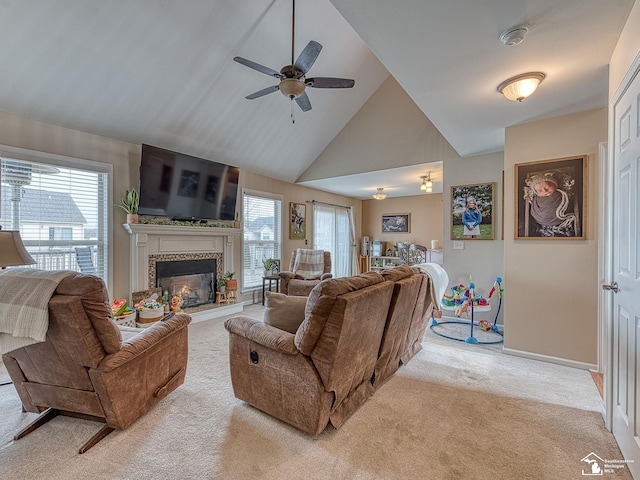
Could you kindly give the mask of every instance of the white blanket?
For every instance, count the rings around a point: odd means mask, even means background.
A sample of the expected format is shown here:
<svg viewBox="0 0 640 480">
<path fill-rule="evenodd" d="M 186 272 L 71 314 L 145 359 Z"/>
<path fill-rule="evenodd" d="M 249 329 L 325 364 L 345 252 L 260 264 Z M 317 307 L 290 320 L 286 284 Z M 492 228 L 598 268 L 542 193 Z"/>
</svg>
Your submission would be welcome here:
<svg viewBox="0 0 640 480">
<path fill-rule="evenodd" d="M 68 271 L 46 271 L 29 268 L 12 268 L 0 270 L 0 355 L 31 344 L 45 341 L 48 328 L 48 303 L 57 286 L 63 278 L 76 273 Z"/>
<path fill-rule="evenodd" d="M 421 264 L 411 265 L 418 269 L 430 277 L 431 293 L 432 299 L 437 310 L 441 310 L 441 300 L 448 287 L 449 281 L 448 275 L 441 265 L 435 263 L 423 263 Z"/>
</svg>

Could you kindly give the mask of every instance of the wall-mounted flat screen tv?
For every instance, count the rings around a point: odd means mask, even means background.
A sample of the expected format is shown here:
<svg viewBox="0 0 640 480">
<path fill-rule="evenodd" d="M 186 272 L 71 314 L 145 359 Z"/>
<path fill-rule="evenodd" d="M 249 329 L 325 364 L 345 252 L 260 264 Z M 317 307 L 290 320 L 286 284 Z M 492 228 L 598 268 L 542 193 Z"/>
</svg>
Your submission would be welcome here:
<svg viewBox="0 0 640 480">
<path fill-rule="evenodd" d="M 238 190 L 239 168 L 143 144 L 140 171 L 140 195 L 139 214 L 144 215 L 164 216 L 182 220 L 234 220 Z"/>
</svg>

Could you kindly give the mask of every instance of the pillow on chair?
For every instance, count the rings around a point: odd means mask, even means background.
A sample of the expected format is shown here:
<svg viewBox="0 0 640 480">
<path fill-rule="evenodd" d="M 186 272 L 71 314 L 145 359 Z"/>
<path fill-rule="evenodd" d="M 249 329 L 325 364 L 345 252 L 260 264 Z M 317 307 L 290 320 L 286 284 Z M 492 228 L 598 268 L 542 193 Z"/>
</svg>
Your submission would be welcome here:
<svg viewBox="0 0 640 480">
<path fill-rule="evenodd" d="M 296 275 L 301 277 L 304 279 L 318 279 L 324 273 L 324 251 L 320 250 L 298 249 L 296 253 L 296 257 L 293 270 Z"/>
<path fill-rule="evenodd" d="M 305 310 L 308 297 L 298 296 L 289 296 L 275 292 L 265 291 L 265 302 L 264 323 L 288 332 L 295 334 L 298 328 L 305 318 Z"/>
</svg>

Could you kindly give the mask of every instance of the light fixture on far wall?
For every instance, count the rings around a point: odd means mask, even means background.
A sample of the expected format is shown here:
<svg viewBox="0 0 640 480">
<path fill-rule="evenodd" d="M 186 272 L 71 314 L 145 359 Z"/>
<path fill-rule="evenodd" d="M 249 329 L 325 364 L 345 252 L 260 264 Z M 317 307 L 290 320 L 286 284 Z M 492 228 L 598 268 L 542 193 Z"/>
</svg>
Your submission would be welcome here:
<svg viewBox="0 0 640 480">
<path fill-rule="evenodd" d="M 19 231 L 0 230 L 0 267 L 3 269 L 9 266 L 15 266 L 31 264 L 35 264 L 36 262 L 27 251 L 21 239 Z"/>
<path fill-rule="evenodd" d="M 382 200 L 386 198 L 387 198 L 388 195 L 387 194 L 383 192 L 383 187 L 378 187 L 377 190 L 377 192 L 372 195 L 373 198 L 377 200 Z"/>
<path fill-rule="evenodd" d="M 497 88 L 498 91 L 504 95 L 507 99 L 520 102 L 529 96 L 534 92 L 545 77 L 545 74 L 540 72 L 529 72 L 509 78 L 500 84 Z"/>
<path fill-rule="evenodd" d="M 430 174 L 430 170 L 425 176 L 421 176 L 422 182 L 420 186 L 420 190 L 426 193 L 430 193 L 432 192 L 433 182 L 431 181 Z"/>
</svg>

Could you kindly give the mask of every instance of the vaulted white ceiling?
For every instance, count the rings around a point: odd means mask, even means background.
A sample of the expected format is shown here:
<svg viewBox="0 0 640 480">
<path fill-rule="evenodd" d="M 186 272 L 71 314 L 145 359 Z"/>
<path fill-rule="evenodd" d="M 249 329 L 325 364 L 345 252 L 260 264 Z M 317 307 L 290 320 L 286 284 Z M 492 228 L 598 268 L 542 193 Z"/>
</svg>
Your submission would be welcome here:
<svg viewBox="0 0 640 480">
<path fill-rule="evenodd" d="M 307 89 L 313 109 L 305 114 L 278 92 L 250 101 L 244 96 L 278 82 L 231 60 L 236 54 L 277 70 L 291 62 L 291 0 L 138 0 L 126 1 L 82 0 L 4 1 L 0 6 L 0 29 L 3 45 L 0 51 L 0 110 L 35 119 L 130 142 L 150 144 L 230 164 L 285 181 L 296 181 L 391 74 L 461 156 L 501 150 L 505 126 L 553 116 L 607 106 L 607 64 L 633 0 L 497 0 L 444 2 L 437 0 L 297 0 L 295 57 L 311 39 L 324 46 L 309 75 L 354 78 L 357 85 L 349 90 Z M 520 104 L 505 100 L 496 91 L 496 86 L 507 77 L 530 70 L 543 71 L 548 76 L 533 97 Z M 529 23 L 531 32 L 521 46 L 507 47 L 498 42 L 500 31 L 521 23 Z M 356 177 L 351 176 L 338 191 L 358 197 Z M 416 192 L 413 180 L 407 192 Z M 331 184 L 316 187 L 331 190 Z M 340 182 L 330 181 L 336 189 Z"/>
</svg>

